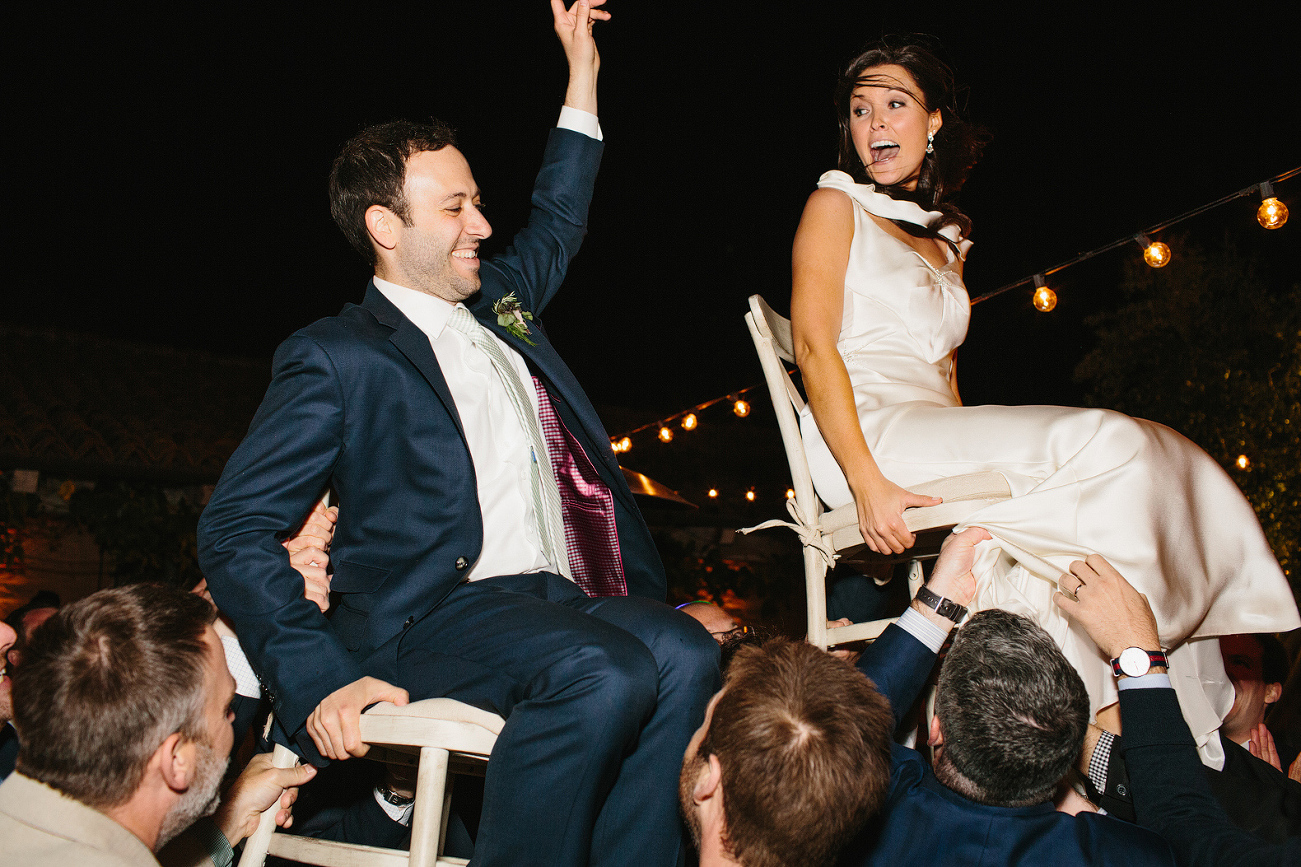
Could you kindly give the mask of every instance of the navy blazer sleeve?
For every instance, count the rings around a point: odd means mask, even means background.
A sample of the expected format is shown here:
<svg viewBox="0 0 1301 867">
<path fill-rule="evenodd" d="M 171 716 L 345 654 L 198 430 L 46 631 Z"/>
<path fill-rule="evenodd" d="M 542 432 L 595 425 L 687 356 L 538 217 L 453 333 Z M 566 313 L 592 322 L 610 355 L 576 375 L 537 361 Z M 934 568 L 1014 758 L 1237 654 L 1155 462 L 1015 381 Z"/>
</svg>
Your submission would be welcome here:
<svg viewBox="0 0 1301 867">
<path fill-rule="evenodd" d="M 1301 863 L 1301 838 L 1294 837 L 1282 844 L 1269 844 L 1232 824 L 1214 797 L 1203 773 L 1194 741 L 1181 713 L 1174 689 L 1130 689 L 1120 691 L 1121 718 L 1124 731 L 1124 756 L 1129 772 L 1138 822 L 1167 838 L 1180 865 L 1230 865 L 1248 867 Z"/>
<path fill-rule="evenodd" d="M 936 654 L 908 632 L 892 623 L 878 639 L 869 644 L 856 665 L 876 686 L 878 691 L 891 703 L 896 729 L 903 715 L 911 708 L 924 686 L 935 662 Z"/>
</svg>

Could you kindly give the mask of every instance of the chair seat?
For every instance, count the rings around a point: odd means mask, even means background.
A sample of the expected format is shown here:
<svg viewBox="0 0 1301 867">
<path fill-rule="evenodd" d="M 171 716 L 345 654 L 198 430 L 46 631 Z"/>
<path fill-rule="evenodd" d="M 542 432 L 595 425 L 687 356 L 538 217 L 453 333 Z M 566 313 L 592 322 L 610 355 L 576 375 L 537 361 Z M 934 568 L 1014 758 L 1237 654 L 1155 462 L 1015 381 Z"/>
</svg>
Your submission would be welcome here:
<svg viewBox="0 0 1301 867">
<path fill-rule="evenodd" d="M 504 724 L 503 717 L 449 698 L 433 698 L 398 706 L 388 702 L 378 703 L 363 714 L 360 723 L 362 740 L 368 744 L 390 747 L 419 747 L 433 746 L 453 752 L 487 756 Z"/>
<path fill-rule="evenodd" d="M 923 543 L 920 537 L 925 531 L 943 529 L 943 533 L 937 534 L 941 543 L 951 528 L 984 507 L 1011 498 L 1011 491 L 1005 477 L 1000 473 L 991 471 L 948 477 L 910 487 L 911 492 L 944 499 L 940 505 L 906 509 L 903 514 L 905 524 L 910 531 L 918 535 L 923 552 L 932 546 Z M 822 530 L 844 562 L 881 562 L 881 558 L 890 559 L 889 555 L 878 555 L 867 548 L 859 527 L 855 504 L 851 503 L 824 514 L 821 519 Z M 897 559 L 912 560 L 920 553 L 910 549 Z"/>
</svg>

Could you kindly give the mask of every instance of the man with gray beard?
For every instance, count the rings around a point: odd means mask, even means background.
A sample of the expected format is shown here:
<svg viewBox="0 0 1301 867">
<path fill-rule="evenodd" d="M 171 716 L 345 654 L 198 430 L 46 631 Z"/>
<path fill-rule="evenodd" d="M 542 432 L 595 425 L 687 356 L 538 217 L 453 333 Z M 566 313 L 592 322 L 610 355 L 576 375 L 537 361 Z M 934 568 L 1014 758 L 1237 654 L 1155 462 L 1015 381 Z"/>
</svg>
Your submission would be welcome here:
<svg viewBox="0 0 1301 867">
<path fill-rule="evenodd" d="M 216 610 L 199 596 L 161 585 L 142 584 L 98 592 L 61 610 L 36 632 L 13 676 L 13 720 L 21 743 L 16 770 L 0 787 L 0 864 L 91 866 L 158 865 L 153 853 L 201 817 L 214 813 L 233 738 L 229 708 L 235 690 L 213 622 Z M 231 797 L 213 821 L 195 829 L 204 839 L 191 849 L 204 853 L 190 863 L 229 863 L 230 847 L 256 828 L 258 812 L 279 800 L 284 808 L 278 818 L 285 825 L 293 794 L 284 790 L 311 779 L 313 768 L 273 769 L 266 757 L 258 757 L 233 785 Z M 188 859 L 166 859 L 168 863 L 186 863 Z"/>
</svg>

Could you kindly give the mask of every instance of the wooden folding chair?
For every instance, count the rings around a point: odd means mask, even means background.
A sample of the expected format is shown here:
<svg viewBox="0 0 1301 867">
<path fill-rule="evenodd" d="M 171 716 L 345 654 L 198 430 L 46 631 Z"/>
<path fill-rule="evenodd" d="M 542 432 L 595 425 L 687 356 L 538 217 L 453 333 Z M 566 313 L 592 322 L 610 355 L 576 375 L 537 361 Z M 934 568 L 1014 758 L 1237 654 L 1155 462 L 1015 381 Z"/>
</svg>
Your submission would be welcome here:
<svg viewBox="0 0 1301 867">
<path fill-rule="evenodd" d="M 400 707 L 387 702 L 377 704 L 361 716 L 361 739 L 373 747 L 366 757 L 410 765 L 412 756 L 418 756 L 417 782 L 409 852 L 298 836 L 286 833 L 276 834 L 275 816 L 280 804 L 275 804 L 262 815 L 258 829 L 247 841 L 238 867 L 262 867 L 268 854 L 291 861 L 333 867 L 442 867 L 469 863 L 464 859 L 443 857 L 451 795 L 451 772 L 481 775 L 505 720 L 497 715 L 448 698 L 432 698 Z M 297 755 L 284 746 L 276 745 L 273 763 L 278 767 L 291 767 L 298 763 Z"/>
<path fill-rule="evenodd" d="M 1009 485 L 1001 473 L 989 472 L 950 477 L 909 488 L 916 493 L 944 498 L 938 506 L 907 509 L 903 515 L 906 526 L 918 537 L 915 546 L 900 555 L 879 555 L 867 548 L 859 528 L 855 505 L 851 503 L 826 513 L 814 489 L 800 430 L 799 415 L 806 404 L 784 363 L 795 363 L 790 321 L 775 313 L 758 294 L 749 297 L 750 311 L 745 316 L 774 406 L 796 495 L 786 503 L 793 521 L 767 521 L 742 533 L 779 525 L 794 529 L 803 544 L 809 641 L 820 647 L 872 639 L 878 636 L 894 618 L 827 628 L 826 574 L 837 560 L 864 566 L 864 572 L 882 563 L 910 562 L 909 595 L 914 596 L 922 581 L 921 561 L 937 556 L 940 545 L 955 525 L 981 508 L 1011 497 Z"/>
</svg>

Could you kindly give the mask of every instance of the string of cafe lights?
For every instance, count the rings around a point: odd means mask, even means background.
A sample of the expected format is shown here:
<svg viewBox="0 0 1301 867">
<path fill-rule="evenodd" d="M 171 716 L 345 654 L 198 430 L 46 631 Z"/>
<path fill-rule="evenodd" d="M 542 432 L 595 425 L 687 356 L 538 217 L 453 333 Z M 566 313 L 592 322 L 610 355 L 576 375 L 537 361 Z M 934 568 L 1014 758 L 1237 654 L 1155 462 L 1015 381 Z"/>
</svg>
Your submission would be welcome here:
<svg viewBox="0 0 1301 867">
<path fill-rule="evenodd" d="M 1040 312 L 1049 312 L 1056 307 L 1057 293 L 1047 284 L 1047 277 L 1081 262 L 1131 243 L 1137 243 L 1143 250 L 1144 262 L 1153 268 L 1162 268 L 1171 261 L 1173 254 L 1168 244 L 1150 237 L 1172 226 L 1236 199 L 1257 194 L 1262 198 L 1255 217 L 1262 227 L 1270 230 L 1282 227 L 1288 221 L 1288 208 L 1274 193 L 1273 185 L 1301 174 L 1301 166 L 1267 180 L 1250 186 L 1141 231 L 1121 238 L 1027 277 L 1012 282 L 972 299 L 972 305 L 998 296 L 1023 285 L 1032 284 L 1035 289 L 1031 302 Z M 749 386 L 635 428 L 611 440 L 612 449 L 619 455 L 630 451 L 633 445 L 632 436 L 653 428 L 660 443 L 671 443 L 676 435 L 674 424 L 689 433 L 699 426 L 699 413 L 718 404 L 729 402 L 734 415 L 743 418 L 751 414 L 751 405 L 743 396 L 759 386 Z M 1240 455 L 1235 463 L 1241 471 L 1251 468 L 1247 455 Z M 750 486 L 742 495 L 747 502 L 754 502 L 757 497 L 755 486 Z M 713 501 L 721 497 L 718 487 L 710 487 L 705 495 Z M 789 487 L 785 493 L 788 499 L 795 495 Z"/>
<path fill-rule="evenodd" d="M 1051 312 L 1057 304 L 1057 293 L 1047 284 L 1047 277 L 1064 269 L 1130 243 L 1137 243 L 1143 250 L 1144 261 L 1152 268 L 1161 268 L 1168 264 L 1173 256 L 1170 246 L 1159 240 L 1152 240 L 1152 236 L 1172 226 L 1236 199 L 1257 194 L 1262 198 L 1256 214 L 1258 223 L 1265 229 L 1278 229 L 1286 223 L 1289 213 L 1286 205 L 1275 196 L 1273 185 L 1301 174 L 1301 166 L 1266 180 L 1247 187 L 1180 215 L 1077 256 L 1067 261 L 1012 282 L 972 299 L 973 305 L 998 296 L 1018 287 L 1031 283 L 1034 287 L 1032 302 L 1035 308 L 1042 312 Z"/>
</svg>

